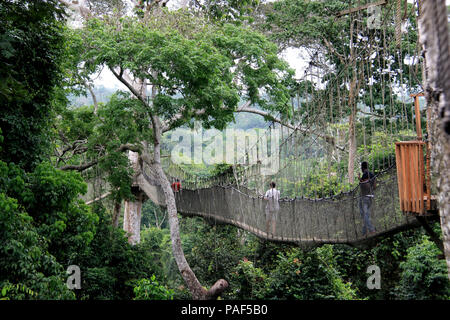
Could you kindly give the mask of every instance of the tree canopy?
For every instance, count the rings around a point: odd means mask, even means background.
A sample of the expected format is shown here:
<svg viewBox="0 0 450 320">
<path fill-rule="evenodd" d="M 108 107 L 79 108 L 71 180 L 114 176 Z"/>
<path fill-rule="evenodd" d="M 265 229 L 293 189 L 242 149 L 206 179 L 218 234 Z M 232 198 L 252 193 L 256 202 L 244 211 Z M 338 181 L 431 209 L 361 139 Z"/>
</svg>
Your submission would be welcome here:
<svg viewBox="0 0 450 320">
<path fill-rule="evenodd" d="M 187 131 L 197 121 L 205 128 L 223 129 L 236 120 L 244 127 L 266 127 L 264 121 L 236 117 L 237 112 L 250 112 L 267 120 L 283 122 L 288 126 L 314 124 L 317 136 L 310 135 L 300 147 L 304 154 L 296 158 L 288 145 L 284 162 L 293 162 L 295 166 L 314 167 L 299 181 L 287 181 L 296 176 L 292 166 L 276 184 L 286 183 L 282 194 L 296 197 L 296 187 L 300 186 L 307 196 L 325 197 L 345 191 L 335 174 L 346 165 L 349 148 L 360 155 L 369 148 L 371 164 L 385 158 L 386 144 L 390 147 L 403 129 L 402 125 L 389 133 L 385 123 L 395 123 L 403 110 L 395 89 L 415 90 L 420 87 L 415 6 L 403 5 L 404 33 L 400 45 L 394 43 L 396 36 L 393 1 L 381 10 L 386 25 L 374 30 L 364 27 L 369 17 L 365 12 L 337 17 L 356 1 L 337 0 L 327 1 L 285 0 L 269 2 L 255 0 L 237 1 L 191 1 L 180 10 L 168 10 L 168 0 L 150 1 L 97 0 L 75 1 L 37 0 L 6 0 L 0 2 L 0 256 L 0 299 L 200 299 L 221 297 L 228 299 L 449 299 L 450 291 L 444 261 L 438 259 L 439 250 L 421 228 L 378 239 L 372 248 L 355 248 L 344 245 L 326 245 L 309 249 L 264 241 L 234 227 L 198 218 L 179 218 L 174 194 L 162 165 L 167 139 L 163 134 L 180 127 Z M 145 168 L 152 170 L 165 195 L 167 208 L 157 207 L 136 190 L 136 178 Z M 347 156 L 328 164 L 327 151 L 313 143 L 323 138 L 332 147 L 336 137 L 328 137 L 326 131 L 333 126 L 350 130 L 343 140 L 354 143 L 337 150 Z M 127 89 L 113 93 L 106 99 L 96 99 L 93 78 L 103 70 L 111 72 Z M 294 72 L 278 53 L 289 47 L 305 49 L 310 59 L 304 76 L 294 80 Z M 117 226 L 126 220 L 133 205 L 141 208 L 142 222 L 141 242 L 132 245 L 125 231 Z M 193 178 L 234 174 L 230 164 L 210 165 L 183 165 Z M 383 271 L 383 287 L 376 291 L 366 288 L 367 264 L 377 264 Z M 71 291 L 66 285 L 66 268 L 74 263 L 82 269 L 82 289 Z M 82 17 L 77 28 L 67 27 L 68 8 L 77 8 Z M 358 118 L 363 105 L 370 105 L 368 119 L 384 128 L 379 130 L 364 128 L 366 114 Z M 88 92 L 92 95 L 92 105 L 72 104 L 68 98 Z M 321 149 L 316 158 L 309 158 L 310 149 Z"/>
<path fill-rule="evenodd" d="M 4 135 L 3 150 L 0 154 L 0 159 L 17 163 L 25 168 L 30 169 L 43 158 L 50 139 L 51 121 L 53 115 L 51 110 L 52 94 L 54 88 L 62 79 L 61 75 L 60 64 L 62 57 L 64 38 L 62 31 L 64 27 L 63 9 L 57 0 L 39 1 L 7 1 L 0 2 L 0 59 L 1 63 L 0 95 L 2 110 L 0 117 L 0 126 Z"/>
</svg>

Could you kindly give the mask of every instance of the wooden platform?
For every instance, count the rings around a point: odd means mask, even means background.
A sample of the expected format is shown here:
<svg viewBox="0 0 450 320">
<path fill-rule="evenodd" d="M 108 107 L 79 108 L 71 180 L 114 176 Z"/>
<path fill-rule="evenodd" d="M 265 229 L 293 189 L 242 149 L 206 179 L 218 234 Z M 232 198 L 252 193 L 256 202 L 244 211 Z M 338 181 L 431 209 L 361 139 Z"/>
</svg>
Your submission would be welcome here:
<svg viewBox="0 0 450 320">
<path fill-rule="evenodd" d="M 416 140 L 396 142 L 395 144 L 396 162 L 398 182 L 398 187 L 400 203 L 400 208 L 403 212 L 417 216 L 432 215 L 438 213 L 436 197 L 431 194 L 430 153 L 430 145 L 428 141 L 423 141 L 420 110 L 419 97 L 424 96 L 424 92 L 409 95 L 414 98 L 414 109 L 416 120 L 416 131 L 417 135 Z M 427 109 L 427 119 L 429 119 L 429 109 Z M 429 130 L 427 120 L 427 132 Z"/>
<path fill-rule="evenodd" d="M 427 167 L 425 168 L 426 142 L 415 140 L 413 141 L 408 141 L 396 142 L 395 146 L 399 196 L 400 202 L 400 208 L 403 212 L 418 215 L 436 214 L 437 210 L 436 198 L 432 195 L 430 189 L 429 164 L 427 161 Z"/>
</svg>

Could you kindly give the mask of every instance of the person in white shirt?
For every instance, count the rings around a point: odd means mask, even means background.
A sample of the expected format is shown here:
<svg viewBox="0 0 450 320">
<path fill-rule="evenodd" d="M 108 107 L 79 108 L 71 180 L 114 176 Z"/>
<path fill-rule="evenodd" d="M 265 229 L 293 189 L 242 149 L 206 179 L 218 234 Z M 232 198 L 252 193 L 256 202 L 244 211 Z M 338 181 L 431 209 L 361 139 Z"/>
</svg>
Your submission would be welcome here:
<svg viewBox="0 0 450 320">
<path fill-rule="evenodd" d="M 270 228 L 271 225 L 272 236 L 274 233 L 275 235 L 276 221 L 276 217 L 279 210 L 280 191 L 275 188 L 276 186 L 275 182 L 271 182 L 270 185 L 271 188 L 265 193 L 264 200 L 267 200 L 268 202 L 266 205 L 265 211 L 266 215 L 266 231 L 268 235 Z"/>
</svg>

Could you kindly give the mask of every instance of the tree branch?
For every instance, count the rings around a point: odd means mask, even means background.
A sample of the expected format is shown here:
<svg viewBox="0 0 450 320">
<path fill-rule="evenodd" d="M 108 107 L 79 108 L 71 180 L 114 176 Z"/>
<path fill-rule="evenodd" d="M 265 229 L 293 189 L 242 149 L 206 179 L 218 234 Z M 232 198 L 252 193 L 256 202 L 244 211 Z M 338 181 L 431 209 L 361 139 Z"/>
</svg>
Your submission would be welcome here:
<svg viewBox="0 0 450 320">
<path fill-rule="evenodd" d="M 64 171 L 71 170 L 79 171 L 80 172 L 85 170 L 97 164 L 98 162 L 98 160 L 94 160 L 92 161 L 84 164 L 76 165 L 67 165 L 59 168 L 59 169 Z"/>
<path fill-rule="evenodd" d="M 86 82 L 85 85 L 89 91 L 92 97 L 94 106 L 94 115 L 97 115 L 98 108 L 98 104 L 96 96 L 91 85 Z"/>
<path fill-rule="evenodd" d="M 184 109 L 182 108 L 180 112 L 175 115 L 169 120 L 165 121 L 165 122 L 162 126 L 162 133 L 169 131 L 174 123 L 180 119 L 184 116 L 183 113 Z M 195 116 L 199 116 L 204 114 L 207 111 L 204 109 L 199 109 L 201 110 L 196 110 L 194 113 Z M 238 110 L 241 108 L 248 107 L 251 103 L 250 101 L 246 101 L 242 106 L 238 108 Z"/>
<path fill-rule="evenodd" d="M 151 117 L 152 114 L 151 109 L 151 107 L 150 106 L 142 95 L 123 77 L 123 72 L 125 72 L 121 69 L 120 73 L 118 73 L 113 69 L 115 68 L 108 67 L 110 70 L 120 82 L 121 82 L 132 92 L 134 96 L 138 99 L 148 108 Z"/>
<path fill-rule="evenodd" d="M 162 133 L 169 131 L 174 123 L 184 117 L 183 113 L 184 109 L 182 108 L 180 112 L 173 116 L 171 119 L 164 122 L 161 127 Z M 204 109 L 200 109 L 202 110 L 197 110 L 194 112 L 195 116 L 198 116 L 202 115 L 207 111 Z"/>
<path fill-rule="evenodd" d="M 95 165 L 99 162 L 99 160 L 103 159 L 105 156 L 104 156 L 94 160 L 93 160 L 87 163 L 76 165 L 67 165 L 59 168 L 59 169 L 64 171 L 69 170 L 73 170 L 81 172 Z M 118 149 L 117 147 L 116 152 L 132 151 L 136 152 L 140 152 L 140 150 L 139 146 L 127 143 L 128 144 L 122 144 Z"/>
</svg>

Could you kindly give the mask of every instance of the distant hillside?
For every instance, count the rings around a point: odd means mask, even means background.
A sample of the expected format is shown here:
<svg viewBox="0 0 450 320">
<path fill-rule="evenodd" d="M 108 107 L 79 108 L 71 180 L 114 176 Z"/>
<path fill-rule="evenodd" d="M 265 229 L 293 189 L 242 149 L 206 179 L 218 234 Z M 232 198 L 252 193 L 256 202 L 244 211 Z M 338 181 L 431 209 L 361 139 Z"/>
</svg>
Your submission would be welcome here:
<svg viewBox="0 0 450 320">
<path fill-rule="evenodd" d="M 245 113 L 236 113 L 235 116 L 236 122 L 229 125 L 230 128 L 239 129 L 266 128 L 267 124 L 263 117 L 255 114 Z M 114 94 L 118 89 L 109 88 L 102 86 L 96 86 L 93 90 L 99 103 L 107 103 L 112 94 Z M 93 100 L 91 95 L 88 91 L 85 96 L 83 95 L 81 96 L 69 95 L 68 98 L 72 106 L 77 107 L 89 105 L 93 105 Z"/>
<path fill-rule="evenodd" d="M 98 102 L 107 103 L 109 100 L 110 96 L 116 92 L 118 90 L 111 88 L 107 88 L 103 86 L 98 86 L 93 88 L 93 90 Z M 71 103 L 72 106 L 78 107 L 87 105 L 91 105 L 93 104 L 93 100 L 91 94 L 87 91 L 85 96 L 81 96 L 69 95 L 68 98 Z"/>
</svg>

